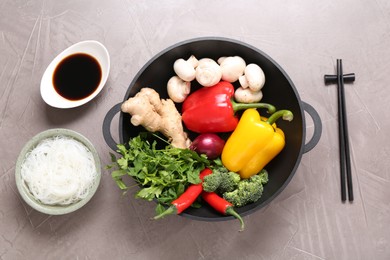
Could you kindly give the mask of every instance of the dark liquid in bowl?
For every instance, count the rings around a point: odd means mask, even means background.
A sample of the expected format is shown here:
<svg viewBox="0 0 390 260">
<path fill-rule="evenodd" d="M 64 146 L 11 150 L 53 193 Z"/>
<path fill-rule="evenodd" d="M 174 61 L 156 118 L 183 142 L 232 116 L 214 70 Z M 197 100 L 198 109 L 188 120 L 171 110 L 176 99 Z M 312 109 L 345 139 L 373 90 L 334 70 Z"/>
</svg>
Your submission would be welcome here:
<svg viewBox="0 0 390 260">
<path fill-rule="evenodd" d="M 54 71 L 53 78 L 53 84 L 57 93 L 66 99 L 75 101 L 83 99 L 92 94 L 99 86 L 102 76 L 102 71 L 99 63 L 95 58 L 87 54 L 82 53 L 78 53 L 69 56 L 62 60 L 57 66 Z"/>
</svg>

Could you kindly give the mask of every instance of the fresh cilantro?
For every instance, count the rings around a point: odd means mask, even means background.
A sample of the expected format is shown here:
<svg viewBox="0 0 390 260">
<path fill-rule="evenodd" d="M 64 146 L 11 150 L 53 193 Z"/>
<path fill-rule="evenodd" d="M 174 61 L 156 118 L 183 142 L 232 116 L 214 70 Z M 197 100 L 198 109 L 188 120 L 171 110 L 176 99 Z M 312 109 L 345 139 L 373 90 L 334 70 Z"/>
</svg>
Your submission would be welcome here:
<svg viewBox="0 0 390 260">
<path fill-rule="evenodd" d="M 169 145 L 158 150 L 156 141 L 149 142 L 144 134 L 140 135 L 129 140 L 127 149 L 124 144 L 119 144 L 117 152 L 122 156 L 118 159 L 111 153 L 112 164 L 107 166 L 108 169 L 117 168 L 111 172 L 111 174 L 117 185 L 121 190 L 126 191 L 132 187 L 127 185 L 125 179 L 130 177 L 139 184 L 140 190 L 136 193 L 136 197 L 150 201 L 155 199 L 159 204 L 167 205 L 180 196 L 190 184 L 196 184 L 200 183 L 199 174 L 209 163 L 206 157 L 198 154 L 190 149 L 185 149 L 175 148 Z"/>
</svg>

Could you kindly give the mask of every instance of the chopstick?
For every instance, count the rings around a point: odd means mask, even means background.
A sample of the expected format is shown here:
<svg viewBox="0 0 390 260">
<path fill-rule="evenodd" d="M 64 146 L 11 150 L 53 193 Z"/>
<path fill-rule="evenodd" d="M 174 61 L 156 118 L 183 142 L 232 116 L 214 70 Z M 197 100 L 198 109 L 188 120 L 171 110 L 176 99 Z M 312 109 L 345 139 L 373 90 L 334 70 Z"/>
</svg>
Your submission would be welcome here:
<svg viewBox="0 0 390 260">
<path fill-rule="evenodd" d="M 351 171 L 351 160 L 350 155 L 349 140 L 347 118 L 345 99 L 344 82 L 353 82 L 355 79 L 355 75 L 352 73 L 343 75 L 342 60 L 337 58 L 337 75 L 325 75 L 325 83 L 331 83 L 337 80 L 338 90 L 338 108 L 339 130 L 340 161 L 340 170 L 341 192 L 341 199 L 343 202 L 346 201 L 346 186 L 348 189 L 348 201 L 354 201 L 353 188 L 352 178 Z"/>
</svg>

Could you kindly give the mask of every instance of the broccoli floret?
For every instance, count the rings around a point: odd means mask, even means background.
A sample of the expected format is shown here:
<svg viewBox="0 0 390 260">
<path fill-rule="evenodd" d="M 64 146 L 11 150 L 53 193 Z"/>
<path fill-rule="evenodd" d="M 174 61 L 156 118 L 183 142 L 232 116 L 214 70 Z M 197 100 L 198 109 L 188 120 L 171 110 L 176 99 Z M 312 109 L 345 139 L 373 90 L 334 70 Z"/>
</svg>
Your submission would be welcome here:
<svg viewBox="0 0 390 260">
<path fill-rule="evenodd" d="M 222 172 L 221 175 L 221 182 L 217 190 L 218 192 L 222 194 L 226 192 L 230 192 L 236 189 L 237 188 L 240 181 L 241 180 L 240 175 L 234 172 Z"/>
<path fill-rule="evenodd" d="M 204 177 L 203 184 L 203 190 L 207 191 L 208 192 L 216 192 L 222 194 L 225 192 L 229 192 L 234 190 L 237 188 L 238 184 L 241 180 L 240 175 L 234 172 L 229 172 L 226 168 L 222 167 L 217 168 L 213 169 L 213 173 Z"/>
<path fill-rule="evenodd" d="M 241 180 L 238 185 L 237 189 L 230 192 L 226 192 L 222 195 L 226 200 L 230 202 L 236 207 L 241 207 L 250 203 L 257 202 L 255 201 L 259 200 L 263 192 L 263 184 L 268 183 L 268 175 L 267 171 L 263 170 L 262 172 L 247 179 Z"/>
<path fill-rule="evenodd" d="M 267 183 L 269 179 L 268 178 L 268 173 L 264 168 L 261 172 L 256 175 L 254 175 L 259 177 L 259 181 L 263 182 L 262 183 L 262 184 L 266 184 Z"/>
<path fill-rule="evenodd" d="M 221 183 L 222 179 L 222 177 L 221 172 L 217 171 L 213 171 L 213 173 L 204 177 L 202 187 L 203 185 L 203 190 L 207 192 L 213 192 L 217 190 Z"/>
</svg>

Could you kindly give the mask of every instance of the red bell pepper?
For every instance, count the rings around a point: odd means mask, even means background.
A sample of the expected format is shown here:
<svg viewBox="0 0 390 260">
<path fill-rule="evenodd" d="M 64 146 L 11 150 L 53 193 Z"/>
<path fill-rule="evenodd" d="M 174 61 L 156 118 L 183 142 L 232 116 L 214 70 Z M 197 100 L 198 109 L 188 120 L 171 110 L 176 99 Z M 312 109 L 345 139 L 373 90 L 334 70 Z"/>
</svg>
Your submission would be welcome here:
<svg viewBox="0 0 390 260">
<path fill-rule="evenodd" d="M 182 119 L 186 127 L 190 130 L 199 133 L 205 133 L 228 132 L 233 131 L 236 127 L 239 120 L 235 113 L 237 111 L 249 108 L 267 108 L 269 114 L 275 112 L 275 107 L 266 103 L 251 103 L 247 104 L 234 102 L 233 97 L 235 89 L 231 83 L 224 81 L 222 81 L 211 87 L 204 87 L 190 94 L 185 100 L 182 107 Z"/>
</svg>

